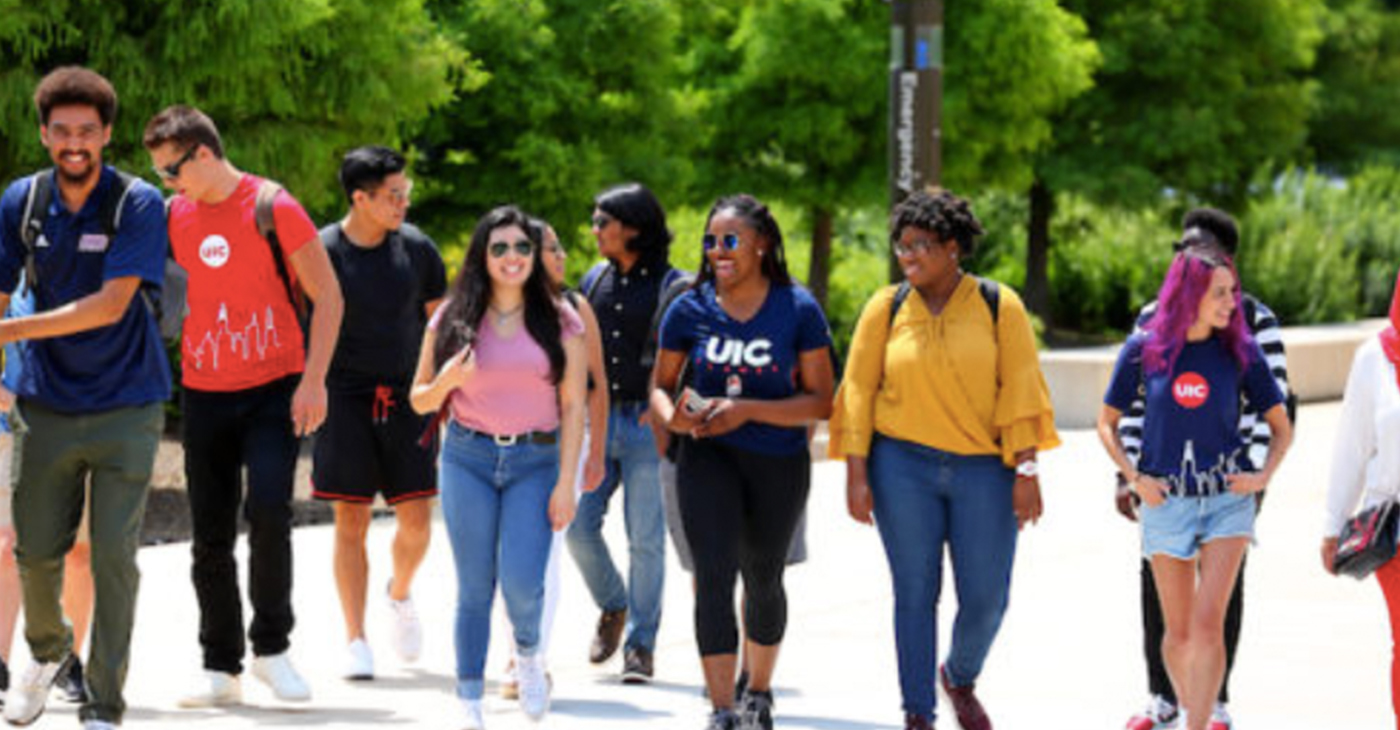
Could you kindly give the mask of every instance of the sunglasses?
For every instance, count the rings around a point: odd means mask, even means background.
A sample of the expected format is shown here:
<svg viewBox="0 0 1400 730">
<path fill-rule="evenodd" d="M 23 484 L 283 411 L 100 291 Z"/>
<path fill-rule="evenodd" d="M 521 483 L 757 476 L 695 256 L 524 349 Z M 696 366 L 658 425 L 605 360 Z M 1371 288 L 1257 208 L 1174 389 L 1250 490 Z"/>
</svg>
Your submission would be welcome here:
<svg viewBox="0 0 1400 730">
<path fill-rule="evenodd" d="M 522 239 L 513 242 L 499 241 L 489 244 L 488 250 L 492 258 L 504 258 L 512 249 L 519 257 L 528 257 L 532 256 L 534 249 L 534 244 L 528 240 Z"/>
<path fill-rule="evenodd" d="M 600 230 L 606 228 L 613 220 L 613 218 L 603 213 L 592 215 L 591 220 L 592 228 Z"/>
<path fill-rule="evenodd" d="M 167 166 L 162 167 L 153 165 L 153 169 L 159 177 L 165 180 L 173 180 L 179 177 L 182 169 L 184 165 L 192 160 L 198 151 L 200 145 L 195 145 L 188 150 L 175 162 Z"/>
<path fill-rule="evenodd" d="M 708 252 L 712 251 L 721 246 L 727 251 L 733 251 L 737 249 L 741 246 L 742 242 L 741 238 L 735 233 L 728 233 L 718 237 L 713 234 L 705 234 L 702 238 L 703 251 Z"/>
</svg>

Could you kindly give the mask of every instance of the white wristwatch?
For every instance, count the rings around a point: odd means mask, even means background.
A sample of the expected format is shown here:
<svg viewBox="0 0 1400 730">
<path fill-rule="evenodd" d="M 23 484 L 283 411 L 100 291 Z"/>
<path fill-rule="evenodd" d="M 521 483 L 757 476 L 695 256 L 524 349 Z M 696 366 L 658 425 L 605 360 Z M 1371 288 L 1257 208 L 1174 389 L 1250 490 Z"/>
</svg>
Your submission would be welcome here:
<svg viewBox="0 0 1400 730">
<path fill-rule="evenodd" d="M 1015 469 L 1016 476 L 1024 478 L 1036 478 L 1038 475 L 1038 462 L 1033 459 L 1019 462 Z"/>
</svg>

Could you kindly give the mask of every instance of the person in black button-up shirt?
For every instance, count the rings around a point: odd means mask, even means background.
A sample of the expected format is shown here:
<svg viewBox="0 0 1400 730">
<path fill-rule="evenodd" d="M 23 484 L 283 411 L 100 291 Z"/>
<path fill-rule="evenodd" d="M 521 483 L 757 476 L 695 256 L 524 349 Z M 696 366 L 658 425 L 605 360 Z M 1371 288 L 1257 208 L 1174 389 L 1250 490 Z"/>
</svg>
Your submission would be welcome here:
<svg viewBox="0 0 1400 730">
<path fill-rule="evenodd" d="M 682 275 L 667 263 L 671 238 L 660 203 L 646 187 L 633 183 L 608 189 L 596 197 L 591 229 L 606 260 L 590 269 L 580 286 L 598 316 L 611 399 L 604 480 L 597 490 L 583 494 L 568 534 L 568 545 L 602 614 L 590 653 L 592 663 L 603 663 L 616 652 L 626 627 L 623 680 L 628 683 L 647 683 L 652 678 L 653 653 L 661 612 L 665 558 L 665 528 L 659 477 L 659 458 L 647 418 L 650 372 L 655 349 L 653 323 L 662 291 Z M 629 576 L 625 583 L 615 566 L 601 532 L 609 501 L 620 485 L 625 486 L 624 505 L 629 547 Z"/>
</svg>

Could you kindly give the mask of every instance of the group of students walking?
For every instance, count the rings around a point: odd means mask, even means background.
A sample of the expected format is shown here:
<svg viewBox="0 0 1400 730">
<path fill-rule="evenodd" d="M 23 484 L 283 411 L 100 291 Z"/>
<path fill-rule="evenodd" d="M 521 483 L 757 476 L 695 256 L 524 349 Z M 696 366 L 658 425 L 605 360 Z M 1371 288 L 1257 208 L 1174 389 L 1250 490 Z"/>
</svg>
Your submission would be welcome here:
<svg viewBox="0 0 1400 730">
<path fill-rule="evenodd" d="M 624 683 L 652 680 L 669 528 L 695 589 L 694 623 L 713 730 L 773 728 L 773 676 L 789 613 L 782 580 L 786 564 L 803 559 L 811 426 L 830 418 L 830 455 L 846 460 L 849 515 L 879 529 L 893 580 L 896 650 L 906 729 L 933 728 L 940 686 L 964 730 L 993 727 L 974 690 L 1006 612 L 1018 533 L 1043 514 L 1037 454 L 1060 444 L 1030 320 L 1015 291 L 962 269 L 983 231 L 968 202 L 948 192 L 916 193 L 894 208 L 889 236 L 905 282 L 878 290 L 862 311 L 842 374 L 822 308 L 788 273 L 782 228 L 764 203 L 746 194 L 721 197 L 706 215 L 700 270 L 692 277 L 671 267 L 665 211 L 645 186 L 624 184 L 598 194 L 590 222 L 603 260 L 571 291 L 564 281 L 565 252 L 552 226 L 510 205 L 479 219 L 453 282 L 433 242 L 405 221 L 412 190 L 403 156 L 382 146 L 352 149 L 339 171 L 349 213 L 320 231 L 285 189 L 232 166 L 213 120 L 193 107 L 172 106 L 148 121 L 143 141 L 172 198 L 101 162 L 116 112 L 116 91 L 96 72 L 69 66 L 45 76 L 34 97 L 53 168 L 14 182 L 0 199 L 0 290 L 11 315 L 0 323 L 0 344 L 12 345 L 13 539 L 33 663 L 9 682 L 3 717 L 16 726 L 35 722 L 56 682 L 83 678 L 80 717 L 90 730 L 119 725 L 138 579 L 134 554 L 170 382 L 161 322 L 178 324 L 185 454 L 204 673 L 182 707 L 238 704 L 249 642 L 251 673 L 285 701 L 307 701 L 312 691 L 287 657 L 293 623 L 290 503 L 299 439 L 314 434 L 313 495 L 335 504 L 334 573 L 346 625 L 345 678 L 376 676 L 364 615 L 371 594 L 392 608 L 391 644 L 402 662 L 416 661 L 424 639 L 410 590 L 429 543 L 432 498 L 439 495 L 458 585 L 454 624 L 458 728 L 482 729 L 487 650 L 497 590 L 507 613 L 512 660 L 502 690 L 536 720 L 549 711 L 548 645 L 558 598 L 560 552 L 567 545 L 600 612 L 589 660 L 601 665 L 621 650 Z M 1142 523 L 1144 644 L 1153 701 L 1128 728 L 1229 729 L 1226 686 L 1241 623 L 1244 557 L 1263 492 L 1292 441 L 1284 353 L 1272 312 L 1241 293 L 1231 258 L 1239 237 L 1229 216 L 1206 208 L 1191 213 L 1161 291 L 1120 354 L 1098 430 L 1120 473 L 1119 510 Z M 96 607 L 86 667 L 76 664 L 78 616 L 63 617 L 64 562 L 87 515 Z M 377 496 L 396 513 L 390 580 L 371 586 L 365 536 Z M 951 557 L 959 605 L 950 648 L 939 662 L 937 611 L 945 547 Z M 619 573 L 601 533 L 608 506 L 620 490 L 628 543 L 628 576 Z M 248 522 L 250 622 L 246 630 L 234 548 L 240 514 Z M 1347 486 L 1331 499 L 1335 515 L 1348 514 L 1360 491 Z M 1392 328 L 1384 352 L 1393 366 L 1400 348 Z M 182 300 L 166 275 L 183 271 Z M 742 621 L 733 590 L 743 580 Z"/>
</svg>

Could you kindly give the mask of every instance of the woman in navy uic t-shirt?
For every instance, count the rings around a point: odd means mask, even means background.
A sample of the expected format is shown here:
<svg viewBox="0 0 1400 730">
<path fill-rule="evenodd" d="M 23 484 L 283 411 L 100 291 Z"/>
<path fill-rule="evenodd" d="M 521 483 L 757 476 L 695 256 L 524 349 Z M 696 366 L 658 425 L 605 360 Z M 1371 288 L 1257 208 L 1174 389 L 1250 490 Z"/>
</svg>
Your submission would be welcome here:
<svg viewBox="0 0 1400 730">
<path fill-rule="evenodd" d="M 705 258 L 695 285 L 669 308 L 663 321 L 655 373 L 654 414 L 674 432 L 692 436 L 681 443 L 677 460 L 679 508 L 693 558 L 696 589 L 696 635 L 714 710 L 709 727 L 724 730 L 736 727 L 734 688 L 738 642 L 733 592 L 736 575 L 742 573 L 745 588 L 746 632 L 750 647 L 744 714 L 771 720 L 770 680 L 787 617 L 782 577 L 789 545 L 806 502 L 810 471 L 806 426 L 830 415 L 833 384 L 828 326 L 819 306 L 808 292 L 792 283 L 784 263 L 781 231 L 765 205 L 745 194 L 720 199 L 711 210 L 704 239 Z M 690 371 L 690 387 L 698 396 L 694 411 L 672 400 L 683 365 Z"/>
<path fill-rule="evenodd" d="M 1142 551 L 1149 557 L 1166 627 L 1162 650 L 1178 699 L 1187 712 L 1186 730 L 1205 729 L 1225 671 L 1223 625 L 1225 608 L 1254 529 L 1255 495 L 1264 490 L 1292 440 L 1282 396 L 1260 349 L 1244 324 L 1236 273 L 1229 257 L 1214 247 L 1190 247 L 1175 257 L 1158 296 L 1159 309 L 1141 335 L 1132 336 L 1122 350 L 1098 420 L 1098 432 L 1109 454 L 1141 500 Z M 1262 413 L 1273 434 L 1265 464 L 1253 464 L 1237 428 L 1242 394 Z M 1118 421 L 1141 391 L 1145 405 L 1141 458 L 1135 467 L 1127 457 L 1118 434 Z M 1198 630 L 1202 614 L 1209 627 Z"/>
</svg>

